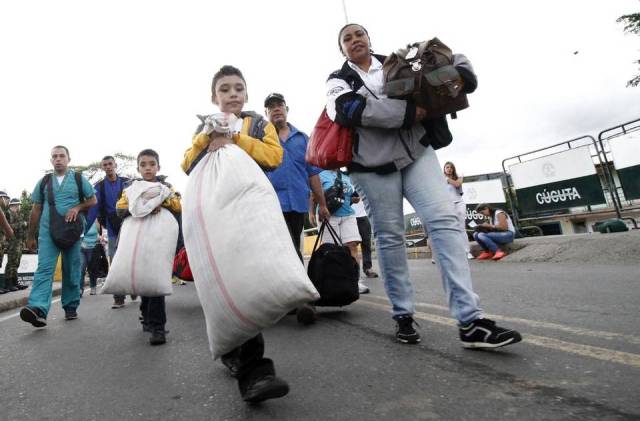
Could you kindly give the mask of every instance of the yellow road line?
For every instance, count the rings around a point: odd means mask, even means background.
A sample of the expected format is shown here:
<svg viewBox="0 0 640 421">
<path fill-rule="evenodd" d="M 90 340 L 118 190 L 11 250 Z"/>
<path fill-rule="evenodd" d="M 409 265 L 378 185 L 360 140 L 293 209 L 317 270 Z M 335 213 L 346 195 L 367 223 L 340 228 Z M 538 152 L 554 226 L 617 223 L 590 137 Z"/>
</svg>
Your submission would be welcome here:
<svg viewBox="0 0 640 421">
<path fill-rule="evenodd" d="M 618 340 L 627 342 L 636 345 L 640 345 L 640 337 L 611 332 L 592 330 L 568 326 L 560 324 L 533 320 L 514 317 L 504 316 L 493 314 L 485 314 L 487 318 L 507 322 L 517 323 L 539 328 L 556 330 L 580 336 L 587 336 L 601 339 L 612 340 Z M 448 307 L 433 304 L 423 303 L 415 303 L 416 307 L 423 307 L 442 311 L 449 312 Z M 361 296 L 361 299 L 374 299 L 388 304 L 388 298 L 374 295 L 369 295 L 366 298 Z"/>
<path fill-rule="evenodd" d="M 612 350 L 605 348 L 574 343 L 536 335 L 524 334 L 523 343 L 528 343 L 533 345 L 595 359 L 626 365 L 636 368 L 640 368 L 640 355 L 626 352 Z M 415 312 L 414 318 L 448 326 L 456 327 L 455 321 L 450 318 L 423 312 Z M 389 310 L 390 305 L 377 303 L 367 300 L 358 300 L 359 303 L 366 306 Z"/>
</svg>

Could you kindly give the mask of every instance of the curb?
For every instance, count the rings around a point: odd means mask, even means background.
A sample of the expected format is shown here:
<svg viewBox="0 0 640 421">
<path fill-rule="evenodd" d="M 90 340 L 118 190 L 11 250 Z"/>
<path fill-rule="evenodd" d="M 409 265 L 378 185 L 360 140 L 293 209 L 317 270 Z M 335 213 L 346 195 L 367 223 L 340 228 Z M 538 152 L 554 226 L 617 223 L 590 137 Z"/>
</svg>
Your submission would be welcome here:
<svg viewBox="0 0 640 421">
<path fill-rule="evenodd" d="M 28 302 L 31 287 L 20 292 L 16 292 L 5 294 L 2 296 L 0 296 L 0 313 L 8 311 L 25 306 Z M 55 282 L 53 286 L 52 295 L 54 297 L 61 295 L 61 287 L 60 282 Z M 14 294 L 19 295 L 14 298 L 5 300 L 1 299 L 10 294 Z"/>
</svg>

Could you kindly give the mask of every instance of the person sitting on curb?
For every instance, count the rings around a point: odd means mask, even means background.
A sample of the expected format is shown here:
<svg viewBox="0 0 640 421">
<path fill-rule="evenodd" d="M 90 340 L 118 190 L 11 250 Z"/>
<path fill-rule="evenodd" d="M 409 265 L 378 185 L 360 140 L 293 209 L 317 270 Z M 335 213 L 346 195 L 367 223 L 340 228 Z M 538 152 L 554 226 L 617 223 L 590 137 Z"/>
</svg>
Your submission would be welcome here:
<svg viewBox="0 0 640 421">
<path fill-rule="evenodd" d="M 507 254 L 499 248 L 498 244 L 503 245 L 513 242 L 515 234 L 515 228 L 508 214 L 503 209 L 495 209 L 488 204 L 484 203 L 476 207 L 477 212 L 491 219 L 492 223 L 484 223 L 477 226 L 473 236 L 477 243 L 483 248 L 483 252 L 477 257 L 477 260 L 483 260 L 492 259 L 496 261 L 501 259 Z"/>
</svg>

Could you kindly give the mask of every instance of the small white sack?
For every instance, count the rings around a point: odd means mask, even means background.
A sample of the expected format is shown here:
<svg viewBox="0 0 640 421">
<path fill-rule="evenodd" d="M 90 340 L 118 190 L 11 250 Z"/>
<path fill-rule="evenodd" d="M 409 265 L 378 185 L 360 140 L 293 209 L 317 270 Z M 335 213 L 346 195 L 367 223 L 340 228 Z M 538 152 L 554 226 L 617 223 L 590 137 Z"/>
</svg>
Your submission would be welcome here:
<svg viewBox="0 0 640 421">
<path fill-rule="evenodd" d="M 178 224 L 174 216 L 167 209 L 161 208 L 157 214 L 151 214 L 143 218 L 137 217 L 129 217 L 124 220 L 119 234 L 118 247 L 102 290 L 101 294 L 136 295 L 150 297 L 172 295 L 172 269 L 178 235 Z"/>
<path fill-rule="evenodd" d="M 276 193 L 262 170 L 242 149 L 235 145 L 228 145 L 215 152 L 207 154 L 191 173 L 183 203 L 183 229 L 185 244 L 198 295 L 205 315 L 210 348 L 214 358 L 218 358 L 256 335 L 265 328 L 274 324 L 288 312 L 298 306 L 318 299 L 319 295 L 310 280 L 293 246 Z"/>
<path fill-rule="evenodd" d="M 149 182 L 142 180 L 136 180 L 129 186 L 125 190 L 128 201 L 129 211 L 133 217 L 144 217 L 150 214 L 156 208 L 162 204 L 164 200 L 171 196 L 171 191 L 167 186 L 159 182 Z"/>
</svg>

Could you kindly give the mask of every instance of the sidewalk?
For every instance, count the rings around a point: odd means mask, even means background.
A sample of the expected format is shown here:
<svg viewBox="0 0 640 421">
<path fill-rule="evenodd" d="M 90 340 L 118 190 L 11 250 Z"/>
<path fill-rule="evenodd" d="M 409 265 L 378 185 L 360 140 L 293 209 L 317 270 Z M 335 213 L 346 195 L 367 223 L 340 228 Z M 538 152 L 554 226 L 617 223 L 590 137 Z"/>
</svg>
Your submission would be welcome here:
<svg viewBox="0 0 640 421">
<path fill-rule="evenodd" d="M 29 288 L 19 291 L 11 292 L 4 294 L 0 295 L 0 313 L 25 306 L 27 303 L 31 288 Z M 53 297 L 57 296 L 61 294 L 61 282 L 53 282 Z"/>
<path fill-rule="evenodd" d="M 596 233 L 520 238 L 503 248 L 508 254 L 502 261 L 519 263 L 536 262 L 542 262 L 559 263 L 566 262 L 596 264 L 637 264 L 640 256 L 640 230 L 633 230 L 628 232 L 604 234 Z M 412 247 L 407 249 L 408 258 L 431 258 L 431 254 L 427 247 Z M 470 242 L 471 253 L 477 256 L 482 250 L 476 242 Z"/>
</svg>

